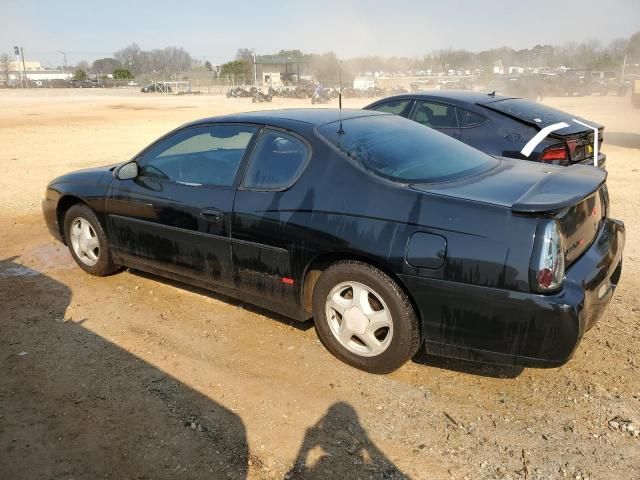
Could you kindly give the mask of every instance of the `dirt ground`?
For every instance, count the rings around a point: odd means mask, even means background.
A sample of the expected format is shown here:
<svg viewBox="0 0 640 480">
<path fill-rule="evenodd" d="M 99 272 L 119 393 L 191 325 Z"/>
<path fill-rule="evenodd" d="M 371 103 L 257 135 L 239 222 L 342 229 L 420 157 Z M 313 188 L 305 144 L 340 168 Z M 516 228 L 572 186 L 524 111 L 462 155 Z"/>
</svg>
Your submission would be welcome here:
<svg viewBox="0 0 640 480">
<path fill-rule="evenodd" d="M 632 109 L 628 97 L 551 98 L 544 102 L 606 125 L 605 142 L 613 215 L 627 223 L 627 241 L 622 279 L 608 312 L 584 339 L 572 361 L 558 369 L 516 369 L 445 360 L 421 354 L 392 375 L 374 377 L 338 362 L 322 347 L 311 324 L 300 324 L 227 298 L 129 270 L 106 278 L 91 278 L 76 267 L 66 249 L 49 236 L 41 218 L 40 203 L 47 181 L 69 170 L 125 161 L 166 130 L 200 117 L 259 108 L 308 106 L 308 101 L 275 99 L 273 104 L 254 105 L 247 98 L 146 96 L 134 91 L 51 90 L 0 92 L 0 479 L 259 479 L 268 478 L 451 479 L 640 479 L 640 155 L 640 110 Z M 346 100 L 346 106 L 360 107 L 368 101 Z"/>
</svg>

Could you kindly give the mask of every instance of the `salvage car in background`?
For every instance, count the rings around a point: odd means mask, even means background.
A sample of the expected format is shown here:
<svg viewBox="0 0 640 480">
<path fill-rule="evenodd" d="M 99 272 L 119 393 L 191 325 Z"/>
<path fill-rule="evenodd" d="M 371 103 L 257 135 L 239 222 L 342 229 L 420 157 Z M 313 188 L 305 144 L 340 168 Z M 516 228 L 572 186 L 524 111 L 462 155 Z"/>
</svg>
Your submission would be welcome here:
<svg viewBox="0 0 640 480">
<path fill-rule="evenodd" d="M 605 127 L 550 107 L 520 98 L 478 92 L 433 90 L 389 97 L 370 104 L 364 109 L 397 114 L 437 130 L 491 155 L 530 160 L 564 166 L 579 163 L 594 166 L 594 151 L 598 151 L 597 166 L 605 169 L 606 157 L 601 150 Z M 594 145 L 595 127 L 598 131 L 598 143 Z"/>
<path fill-rule="evenodd" d="M 499 363 L 556 366 L 569 360 L 581 338 L 603 313 L 620 278 L 625 232 L 623 223 L 610 218 L 605 171 L 580 165 L 565 168 L 490 156 L 403 117 L 361 110 L 305 109 L 248 113 L 200 120 L 175 129 L 121 165 L 73 172 L 50 182 L 43 203 L 44 218 L 52 234 L 66 243 L 80 268 L 101 277 L 126 266 L 209 288 L 303 321 L 313 317 L 320 340 L 337 357 L 358 368 L 377 373 L 393 371 L 413 356 L 422 344 L 433 354 Z"/>
<path fill-rule="evenodd" d="M 154 92 L 165 93 L 172 93 L 172 88 L 168 85 L 164 85 L 156 82 L 142 87 L 141 90 L 142 93 L 150 93 Z"/>
</svg>

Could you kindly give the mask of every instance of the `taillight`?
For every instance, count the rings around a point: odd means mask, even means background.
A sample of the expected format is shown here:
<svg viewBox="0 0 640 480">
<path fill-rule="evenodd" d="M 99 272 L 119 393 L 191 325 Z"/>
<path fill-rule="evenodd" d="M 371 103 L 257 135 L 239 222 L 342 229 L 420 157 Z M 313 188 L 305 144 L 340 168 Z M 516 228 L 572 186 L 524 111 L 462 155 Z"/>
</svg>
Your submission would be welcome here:
<svg viewBox="0 0 640 480">
<path fill-rule="evenodd" d="M 536 232 L 536 243 L 530 269 L 530 279 L 533 290 L 544 293 L 554 292 L 560 289 L 563 283 L 565 274 L 565 258 L 561 233 L 557 221 L 550 220 L 543 223 L 539 226 Z"/>
<path fill-rule="evenodd" d="M 550 162 L 555 161 L 562 161 L 567 160 L 567 152 L 565 146 L 561 147 L 552 147 L 545 149 L 542 153 L 539 158 L 540 161 Z"/>
</svg>

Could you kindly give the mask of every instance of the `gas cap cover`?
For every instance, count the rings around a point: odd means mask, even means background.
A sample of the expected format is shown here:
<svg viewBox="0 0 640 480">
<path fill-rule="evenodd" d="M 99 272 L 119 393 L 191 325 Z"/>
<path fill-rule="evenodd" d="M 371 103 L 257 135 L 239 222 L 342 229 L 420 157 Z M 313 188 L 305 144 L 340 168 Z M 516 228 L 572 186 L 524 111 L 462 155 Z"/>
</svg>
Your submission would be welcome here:
<svg viewBox="0 0 640 480">
<path fill-rule="evenodd" d="M 447 246 L 445 237 L 439 235 L 422 232 L 416 232 L 410 238 L 407 246 L 406 255 L 406 262 L 414 267 L 432 269 L 439 269 L 445 262 Z"/>
</svg>

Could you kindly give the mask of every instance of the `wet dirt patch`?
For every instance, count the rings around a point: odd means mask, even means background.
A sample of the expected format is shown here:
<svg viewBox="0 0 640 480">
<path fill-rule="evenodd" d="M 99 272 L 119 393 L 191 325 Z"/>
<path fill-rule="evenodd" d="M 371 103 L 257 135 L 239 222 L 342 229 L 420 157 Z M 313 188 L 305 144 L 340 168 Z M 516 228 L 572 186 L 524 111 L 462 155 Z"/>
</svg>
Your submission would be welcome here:
<svg viewBox="0 0 640 480">
<path fill-rule="evenodd" d="M 34 264 L 43 270 L 65 269 L 73 269 L 76 265 L 71 256 L 67 248 L 62 243 L 48 243 L 50 244 L 40 245 L 25 252 L 22 257 L 23 261 L 28 264 Z"/>
</svg>

